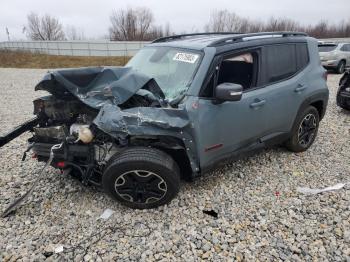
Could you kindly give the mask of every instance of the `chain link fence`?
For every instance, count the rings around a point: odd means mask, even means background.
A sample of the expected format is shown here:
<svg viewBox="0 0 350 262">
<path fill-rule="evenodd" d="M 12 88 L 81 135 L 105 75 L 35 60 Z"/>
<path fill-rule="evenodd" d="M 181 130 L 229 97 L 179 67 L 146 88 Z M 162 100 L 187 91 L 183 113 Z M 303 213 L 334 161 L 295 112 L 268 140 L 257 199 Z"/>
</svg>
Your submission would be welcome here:
<svg viewBox="0 0 350 262">
<path fill-rule="evenodd" d="M 52 55 L 83 56 L 117 56 L 130 57 L 135 55 L 138 50 L 150 42 L 132 41 L 7 41 L 5 42 L 0 42 L 0 49 L 15 51 L 27 51 L 35 53 L 42 53 Z"/>
</svg>

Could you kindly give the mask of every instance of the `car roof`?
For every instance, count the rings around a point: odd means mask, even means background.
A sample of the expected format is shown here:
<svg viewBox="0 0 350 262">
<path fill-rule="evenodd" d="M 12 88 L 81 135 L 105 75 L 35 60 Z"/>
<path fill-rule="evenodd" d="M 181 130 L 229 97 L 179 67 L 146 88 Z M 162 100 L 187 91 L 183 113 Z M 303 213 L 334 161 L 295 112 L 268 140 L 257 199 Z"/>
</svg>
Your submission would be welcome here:
<svg viewBox="0 0 350 262">
<path fill-rule="evenodd" d="M 236 42 L 240 42 L 248 40 L 255 40 L 271 38 L 272 39 L 276 39 L 283 37 L 307 37 L 307 34 L 298 32 L 271 32 L 249 33 L 245 34 L 241 33 L 227 32 L 217 32 L 212 33 L 199 33 L 178 35 L 170 36 L 157 39 L 150 44 L 152 46 L 167 46 L 193 49 L 197 50 L 201 50 L 206 47 L 213 46 L 222 46 L 227 44 L 231 44 Z"/>
</svg>

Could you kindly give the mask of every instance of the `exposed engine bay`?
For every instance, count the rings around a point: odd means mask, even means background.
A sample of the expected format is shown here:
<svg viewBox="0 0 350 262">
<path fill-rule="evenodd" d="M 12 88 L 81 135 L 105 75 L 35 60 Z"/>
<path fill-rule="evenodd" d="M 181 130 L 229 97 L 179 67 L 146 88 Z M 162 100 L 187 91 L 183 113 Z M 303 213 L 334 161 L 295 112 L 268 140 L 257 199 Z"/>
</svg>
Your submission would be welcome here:
<svg viewBox="0 0 350 262">
<path fill-rule="evenodd" d="M 32 150 L 39 161 L 47 161 L 50 154 L 50 150 L 52 146 L 63 141 L 65 142 L 63 147 L 55 152 L 55 157 L 51 164 L 55 167 L 62 168 L 71 167 L 74 173 L 87 182 L 92 174 L 99 170 L 93 170 L 97 167 L 95 162 L 100 163 L 108 159 L 106 152 L 111 150 L 106 143 L 111 143 L 110 138 L 102 133 L 96 128 L 92 130 L 92 120 L 97 116 L 98 111 L 87 106 L 72 96 L 67 97 L 63 100 L 52 95 L 46 97 L 40 98 L 34 101 L 34 112 L 40 120 L 39 125 L 33 128 L 33 137 L 29 139 L 29 143 L 32 144 Z"/>
</svg>

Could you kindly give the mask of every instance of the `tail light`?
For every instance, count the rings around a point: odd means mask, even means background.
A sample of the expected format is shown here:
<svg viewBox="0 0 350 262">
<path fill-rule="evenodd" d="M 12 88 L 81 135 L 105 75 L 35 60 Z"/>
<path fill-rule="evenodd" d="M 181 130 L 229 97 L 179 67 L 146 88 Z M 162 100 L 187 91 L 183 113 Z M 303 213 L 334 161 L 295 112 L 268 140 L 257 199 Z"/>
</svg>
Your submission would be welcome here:
<svg viewBox="0 0 350 262">
<path fill-rule="evenodd" d="M 62 161 L 63 162 L 57 162 L 57 167 L 60 168 L 64 168 L 66 165 L 66 163 Z"/>
</svg>

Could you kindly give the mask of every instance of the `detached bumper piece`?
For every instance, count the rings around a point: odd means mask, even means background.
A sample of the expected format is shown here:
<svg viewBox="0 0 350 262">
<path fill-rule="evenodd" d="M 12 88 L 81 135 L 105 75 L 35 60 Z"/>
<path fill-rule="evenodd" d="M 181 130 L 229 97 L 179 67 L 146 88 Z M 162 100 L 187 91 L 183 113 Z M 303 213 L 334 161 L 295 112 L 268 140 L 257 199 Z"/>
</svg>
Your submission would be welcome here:
<svg viewBox="0 0 350 262">
<path fill-rule="evenodd" d="M 15 128 L 10 132 L 0 137 L 0 148 L 25 132 L 27 131 L 31 131 L 33 128 L 34 127 L 39 124 L 40 120 L 36 117 L 20 125 Z"/>
</svg>

